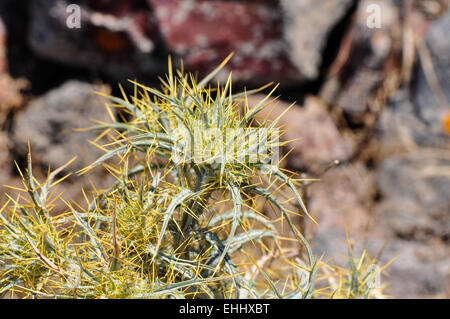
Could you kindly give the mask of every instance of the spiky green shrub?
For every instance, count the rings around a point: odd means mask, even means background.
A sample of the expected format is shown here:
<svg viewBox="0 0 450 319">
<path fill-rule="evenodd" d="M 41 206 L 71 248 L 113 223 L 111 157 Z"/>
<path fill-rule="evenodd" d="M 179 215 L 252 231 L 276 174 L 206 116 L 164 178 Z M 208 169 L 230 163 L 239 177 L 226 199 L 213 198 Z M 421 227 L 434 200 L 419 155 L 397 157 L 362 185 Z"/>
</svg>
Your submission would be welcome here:
<svg viewBox="0 0 450 319">
<path fill-rule="evenodd" d="M 86 207 L 67 202 L 67 211 L 57 214 L 52 213 L 53 204 L 58 198 L 51 189 L 59 182 L 53 180 L 63 168 L 53 172 L 42 185 L 33 176 L 30 154 L 27 172 L 22 177 L 28 198 L 11 199 L 3 208 L 5 214 L 0 216 L 0 294 L 8 293 L 12 296 L 50 298 L 308 298 L 326 295 L 328 287 L 316 289 L 317 272 L 322 263 L 315 258 L 307 241 L 292 220 L 291 215 L 307 216 L 308 212 L 297 189 L 300 182 L 269 159 L 280 145 L 277 121 L 257 123 L 253 117 L 269 103 L 270 94 L 252 109 L 247 106 L 246 97 L 265 88 L 233 95 L 230 75 L 224 86 L 211 87 L 207 84 L 221 69 L 227 61 L 201 81 L 180 71 L 174 74 L 169 60 L 169 71 L 160 91 L 135 83 L 135 96 L 108 97 L 122 113 L 121 120 L 117 121 L 109 108 L 113 123 L 100 123 L 91 129 L 103 130 L 101 136 L 113 139 L 101 147 L 106 153 L 80 173 L 85 173 L 94 166 L 103 165 L 117 179 L 110 189 L 102 191 L 94 189 L 94 195 Z M 274 208 L 280 217 L 270 221 L 261 211 L 261 202 Z M 299 211 L 289 210 L 285 204 L 295 199 Z M 279 232 L 286 224 L 293 236 L 287 238 Z M 281 198 L 281 188 L 287 188 L 292 194 Z M 246 106 L 242 114 L 237 101 L 243 101 Z M 293 250 L 287 243 L 297 242 Z M 253 138 L 263 132 L 264 138 Z"/>
</svg>

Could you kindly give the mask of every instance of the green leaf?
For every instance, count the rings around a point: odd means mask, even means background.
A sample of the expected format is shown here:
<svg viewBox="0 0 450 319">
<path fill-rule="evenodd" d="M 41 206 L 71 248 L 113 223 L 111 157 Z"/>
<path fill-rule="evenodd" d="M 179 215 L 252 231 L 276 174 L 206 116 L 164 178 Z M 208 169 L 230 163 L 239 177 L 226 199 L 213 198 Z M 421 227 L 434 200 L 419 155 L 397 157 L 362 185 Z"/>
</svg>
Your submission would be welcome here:
<svg viewBox="0 0 450 319">
<path fill-rule="evenodd" d="M 169 222 L 172 217 L 176 207 L 183 203 L 188 198 L 193 195 L 193 192 L 188 189 L 183 189 L 173 198 L 167 209 L 164 213 L 163 225 L 162 226 L 160 231 L 160 235 L 155 249 L 155 254 L 153 258 L 153 260 L 158 252 L 158 251 L 165 233 Z"/>
<path fill-rule="evenodd" d="M 138 118 L 140 118 L 144 116 L 142 112 L 133 104 L 126 101 L 120 98 L 112 96 L 109 96 L 109 99 L 118 104 L 123 106 Z"/>
<path fill-rule="evenodd" d="M 199 90 L 205 87 L 208 82 L 210 82 L 217 74 L 228 62 L 232 57 L 233 55 L 233 53 L 229 54 L 226 59 L 215 69 L 209 74 L 205 77 L 198 83 L 197 87 Z"/>
<path fill-rule="evenodd" d="M 78 214 L 75 210 L 72 210 L 73 215 L 75 218 L 77 222 L 82 228 L 89 235 L 91 242 L 96 250 L 97 250 L 98 254 L 103 257 L 105 261 L 108 260 L 108 255 L 102 246 L 97 239 L 97 235 L 89 224 L 89 223 L 84 221 Z"/>
<path fill-rule="evenodd" d="M 228 184 L 231 191 L 233 201 L 234 211 L 234 215 L 232 221 L 230 232 L 224 249 L 219 259 L 216 270 L 220 268 L 221 263 L 224 259 L 227 254 L 230 247 L 238 225 L 240 222 L 241 216 L 242 210 L 241 212 L 242 200 L 239 189 L 232 181 L 228 181 Z"/>
<path fill-rule="evenodd" d="M 237 235 L 232 238 L 230 247 L 229 252 L 230 254 L 236 251 L 242 247 L 245 244 L 252 241 L 256 241 L 261 239 L 265 237 L 270 237 L 275 240 L 276 240 L 276 234 L 271 231 L 267 230 L 255 229 L 256 230 L 251 230 Z"/>
</svg>

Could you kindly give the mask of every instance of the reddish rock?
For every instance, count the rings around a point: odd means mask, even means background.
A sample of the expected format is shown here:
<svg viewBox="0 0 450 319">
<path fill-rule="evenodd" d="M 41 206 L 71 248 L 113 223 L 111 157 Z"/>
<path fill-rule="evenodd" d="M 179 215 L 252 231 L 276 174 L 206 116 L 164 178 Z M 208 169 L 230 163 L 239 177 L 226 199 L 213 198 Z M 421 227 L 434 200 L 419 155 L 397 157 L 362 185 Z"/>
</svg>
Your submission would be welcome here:
<svg viewBox="0 0 450 319">
<path fill-rule="evenodd" d="M 210 72 L 230 53 L 234 51 L 235 55 L 222 74 L 232 71 L 235 80 L 249 82 L 288 81 L 301 81 L 301 76 L 289 60 L 283 43 L 281 10 L 274 4 L 265 2 L 238 2 L 186 0 L 149 0 L 154 9 L 155 15 L 164 38 L 170 50 L 183 58 L 184 63 L 191 69 L 205 73 Z"/>
<path fill-rule="evenodd" d="M 6 30 L 3 22 L 1 18 L 0 19 L 0 72 L 5 72 L 7 68 L 6 45 Z"/>
<path fill-rule="evenodd" d="M 5 119 L 10 110 L 21 106 L 23 102 L 23 99 L 20 91 L 27 85 L 25 80 L 21 79 L 18 80 L 12 79 L 8 73 L 8 64 L 6 52 L 6 42 L 7 34 L 6 29 L 1 18 L 0 19 L 0 125 L 3 125 Z"/>
<path fill-rule="evenodd" d="M 3 126 L 6 119 L 11 109 L 19 107 L 23 104 L 23 99 L 21 93 L 20 94 L 21 89 L 25 87 L 26 83 L 24 80 L 13 80 L 8 73 L 8 67 L 6 47 L 7 31 L 0 17 L 0 126 Z M 11 148 L 12 144 L 7 133 L 3 131 L 0 131 L 0 194 L 1 192 L 0 199 L 3 203 L 5 199 L 3 186 L 9 181 L 11 170 L 12 161 Z"/>
</svg>

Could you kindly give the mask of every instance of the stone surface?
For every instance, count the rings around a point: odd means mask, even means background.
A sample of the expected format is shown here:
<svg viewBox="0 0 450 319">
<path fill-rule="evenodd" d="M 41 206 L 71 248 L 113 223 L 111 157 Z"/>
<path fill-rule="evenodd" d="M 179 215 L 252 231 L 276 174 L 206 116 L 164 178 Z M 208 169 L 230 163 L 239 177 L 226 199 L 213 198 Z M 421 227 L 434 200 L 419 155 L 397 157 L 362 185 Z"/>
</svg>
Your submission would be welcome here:
<svg viewBox="0 0 450 319">
<path fill-rule="evenodd" d="M 375 186 L 372 172 L 368 171 L 362 164 L 358 163 L 334 168 L 321 177 L 319 181 L 310 186 L 308 192 L 309 195 L 308 206 L 309 211 L 319 224 L 308 223 L 307 229 L 310 234 L 320 233 L 321 231 L 334 228 L 342 230 L 347 229 L 352 235 L 362 235 L 367 234 L 370 230 L 370 234 L 383 233 L 373 217 L 373 199 L 375 195 Z"/>
<path fill-rule="evenodd" d="M 302 77 L 294 66 L 290 63 L 282 36 L 282 14 L 278 7 L 271 1 L 246 2 L 186 0 L 149 0 L 154 9 L 155 15 L 164 38 L 170 50 L 180 56 L 188 67 L 204 74 L 211 71 L 232 52 L 236 54 L 218 78 L 225 80 L 228 72 L 233 69 L 233 76 L 236 81 L 245 81 L 245 83 L 265 83 L 269 81 L 298 82 Z"/>
<path fill-rule="evenodd" d="M 5 132 L 0 132 L 0 190 L 2 190 L 2 186 L 6 184 L 10 175 L 11 171 L 11 162 L 12 160 L 10 152 L 11 143 L 8 134 L 4 133 Z"/>
<path fill-rule="evenodd" d="M 386 251 L 386 257 L 399 256 L 390 268 L 388 281 L 393 295 L 409 298 L 417 298 L 427 296 L 448 297 L 448 288 L 450 275 L 448 242 L 450 225 L 450 141 L 448 133 L 443 125 L 443 120 L 449 111 L 447 102 L 440 100 L 430 85 L 430 76 L 434 73 L 445 100 L 449 98 L 450 89 L 448 85 L 450 65 L 448 55 L 450 49 L 448 37 L 443 35 L 448 32 L 450 17 L 449 13 L 430 23 L 419 19 L 413 27 L 419 40 L 425 36 L 426 52 L 418 54 L 418 60 L 413 71 L 411 84 L 395 92 L 386 108 L 382 110 L 376 137 L 379 142 L 378 163 L 375 178 L 380 199 L 376 206 L 375 217 L 380 227 L 389 232 L 385 235 L 393 241 Z"/>
<path fill-rule="evenodd" d="M 104 107 L 105 99 L 94 94 L 94 91 L 108 90 L 104 87 L 96 87 L 90 84 L 76 81 L 69 81 L 62 86 L 31 102 L 26 109 L 16 116 L 13 131 L 13 138 L 17 152 L 26 155 L 28 138 L 32 147 L 33 158 L 44 165 L 50 165 L 52 169 L 58 168 L 77 155 L 77 161 L 71 165 L 70 170 L 80 169 L 93 162 L 102 152 L 89 144 L 88 140 L 93 140 L 99 132 L 75 132 L 74 129 L 86 128 L 94 125 L 90 120 L 110 121 Z"/>
<path fill-rule="evenodd" d="M 387 158 L 381 163 L 376 176 L 377 184 L 383 200 L 378 207 L 379 219 L 386 229 L 390 229 L 397 237 L 425 240 L 432 236 L 448 242 L 450 234 L 450 162 L 449 151 L 444 152 L 428 149 L 423 149 L 412 152 Z"/>
<path fill-rule="evenodd" d="M 66 24 L 69 14 L 66 10 L 69 2 L 62 0 L 37 0 L 31 2 L 28 9 L 30 17 L 28 40 L 30 46 L 34 53 L 47 59 L 76 67 L 84 67 L 101 73 L 111 78 L 115 81 L 122 81 L 126 78 L 142 77 L 160 73 L 165 69 L 165 65 L 153 55 L 158 38 L 158 31 L 151 18 L 149 7 L 142 1 L 133 3 L 132 1 L 90 1 L 81 5 L 81 28 L 68 28 Z"/>
<path fill-rule="evenodd" d="M 426 124 L 419 118 L 417 117 L 417 113 L 410 100 L 410 95 L 408 90 L 399 90 L 393 95 L 388 107 L 384 108 L 381 114 L 377 129 L 377 138 L 380 144 L 380 158 L 384 158 L 393 154 L 405 152 L 420 145 L 430 145 L 437 142 L 436 137 L 430 133 Z"/>
<path fill-rule="evenodd" d="M 381 284 L 386 284 L 385 293 L 389 296 L 397 298 L 419 298 L 430 297 L 449 298 L 446 293 L 450 272 L 450 252 L 448 247 L 438 243 L 433 245 L 407 240 L 370 237 L 357 237 L 349 231 L 349 238 L 355 242 L 354 253 L 355 257 L 360 257 L 363 249 L 367 250 L 372 257 L 378 256 L 381 251 L 381 257 L 378 264 L 381 268 L 389 262 L 393 261 L 386 269 L 381 278 Z M 348 248 L 344 229 L 328 228 L 315 235 L 311 242 L 314 252 L 318 255 L 325 254 L 323 260 L 330 260 L 330 264 L 334 264 L 348 268 L 348 259 L 347 254 Z"/>
<path fill-rule="evenodd" d="M 11 154 L 11 150 L 12 144 L 8 132 L 4 129 L 7 118 L 11 111 L 20 107 L 23 103 L 23 98 L 21 91 L 26 85 L 26 81 L 22 80 L 15 80 L 11 78 L 8 72 L 7 47 L 7 31 L 5 26 L 1 17 L 3 14 L 3 6 L 0 6 L 0 199 L 2 203 L 5 199 L 3 185 L 8 184 L 10 177 L 13 158 Z"/>
<path fill-rule="evenodd" d="M 394 240 L 388 242 L 387 246 L 383 253 L 381 260 L 381 265 L 386 263 L 395 258 L 394 262 L 387 268 L 387 275 L 382 280 L 388 284 L 387 291 L 389 294 L 398 298 L 422 298 L 427 297 L 450 298 L 446 293 L 446 288 L 450 273 L 450 250 L 446 246 L 439 244 L 426 244 L 418 242 L 402 240 Z M 380 247 L 385 242 L 374 242 L 371 245 Z"/>
<path fill-rule="evenodd" d="M 375 94 L 388 74 L 394 76 L 396 71 L 393 64 L 389 62 L 394 48 L 394 44 L 397 40 L 399 23 L 398 10 L 391 0 L 380 0 L 374 1 L 364 0 L 359 3 L 350 29 L 344 37 L 338 56 L 330 69 L 320 94 L 325 101 L 347 114 L 352 120 L 361 121 L 365 114 L 371 111 L 368 102 L 374 99 Z M 378 5 L 381 11 L 381 28 L 369 28 L 367 24 L 370 19 L 369 5 Z"/>
<path fill-rule="evenodd" d="M 400 237 L 424 240 L 434 237 L 448 241 L 450 221 L 450 138 L 442 124 L 445 116 L 450 111 L 445 101 L 440 101 L 430 86 L 429 79 L 424 72 L 424 61 L 420 61 L 413 75 L 413 80 L 410 90 L 406 89 L 396 92 L 387 108 L 383 111 L 379 124 L 380 156 L 382 160 L 377 175 L 377 184 L 383 198 L 378 209 L 387 228 Z M 425 38 L 433 68 L 445 99 L 450 98 L 450 60 L 448 56 L 450 45 L 448 37 L 444 36 L 450 25 L 450 12 L 431 23 Z"/>
<path fill-rule="evenodd" d="M 432 65 L 428 67 L 426 61 L 421 60 L 416 72 L 411 90 L 412 94 L 412 101 L 416 115 L 428 129 L 427 131 L 434 136 L 438 136 L 444 133 L 442 126 L 443 119 L 450 111 L 450 40 L 448 34 L 450 27 L 450 10 L 445 14 L 431 24 L 428 30 L 425 40 L 426 46 L 430 56 Z M 436 83 L 431 79 L 435 77 Z M 424 73 L 426 68 L 428 75 Z"/>
<path fill-rule="evenodd" d="M 0 72 L 5 72 L 7 69 L 7 65 L 6 46 L 6 42 L 7 34 L 5 26 L 1 17 L 0 18 Z"/>
<path fill-rule="evenodd" d="M 282 0 L 281 3 L 284 14 L 284 32 L 289 48 L 289 55 L 291 59 L 300 72 L 308 79 L 314 79 L 318 77 L 319 73 L 319 69 L 322 62 L 322 52 L 328 39 L 329 34 L 333 28 L 337 25 L 347 12 L 353 2 L 352 0 L 336 0 L 332 1 L 326 0 Z"/>
<path fill-rule="evenodd" d="M 16 80 L 11 78 L 8 73 L 0 73 L 0 125 L 3 125 L 7 116 L 12 109 L 16 109 L 23 105 L 23 97 L 20 91 L 27 86 L 27 81 L 20 79 Z"/>
<path fill-rule="evenodd" d="M 20 91 L 27 86 L 27 82 L 23 79 L 12 79 L 8 72 L 7 49 L 7 31 L 3 22 L 2 18 L 0 16 L 0 126 L 4 125 L 6 118 L 10 111 L 19 107 L 23 104 L 23 97 Z"/>
</svg>

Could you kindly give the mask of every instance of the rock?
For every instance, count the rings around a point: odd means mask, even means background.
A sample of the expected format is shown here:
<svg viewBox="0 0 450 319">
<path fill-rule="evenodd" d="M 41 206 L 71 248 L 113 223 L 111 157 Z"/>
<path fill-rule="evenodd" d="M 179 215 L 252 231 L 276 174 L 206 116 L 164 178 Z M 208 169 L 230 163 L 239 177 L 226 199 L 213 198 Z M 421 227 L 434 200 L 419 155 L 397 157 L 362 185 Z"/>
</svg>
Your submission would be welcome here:
<svg viewBox="0 0 450 319">
<path fill-rule="evenodd" d="M 348 11 L 353 3 L 352 0 L 337 0 L 332 1 L 326 0 L 281 0 L 281 4 L 284 14 L 284 34 L 289 47 L 289 56 L 302 75 L 309 79 L 314 79 L 318 77 L 319 73 L 319 69 L 322 62 L 322 53 L 331 31 L 340 21 Z"/>
<path fill-rule="evenodd" d="M 449 111 L 447 102 L 440 100 L 436 90 L 431 88 L 429 82 L 434 73 L 445 100 L 450 98 L 450 88 L 448 84 L 450 69 L 448 54 L 450 50 L 450 43 L 445 34 L 449 28 L 450 15 L 448 13 L 434 22 L 419 22 L 414 28 L 418 31 L 417 38 L 425 37 L 426 46 L 425 53 L 419 49 L 419 62 L 413 71 L 411 85 L 397 91 L 392 97 L 387 107 L 383 109 L 378 126 L 377 139 L 380 145 L 378 156 L 379 163 L 375 176 L 380 199 L 376 209 L 376 218 L 380 227 L 386 229 L 393 239 L 393 243 L 386 253 L 388 257 L 400 254 L 389 271 L 390 275 L 387 280 L 391 282 L 392 295 L 410 298 L 416 298 L 428 296 L 446 297 L 446 287 L 449 283 L 450 252 L 448 246 L 450 223 L 450 155 L 449 150 L 450 140 L 443 122 Z M 430 74 L 430 62 L 432 67 Z"/>
<path fill-rule="evenodd" d="M 13 161 L 12 155 L 10 150 L 12 145 L 10 138 L 6 132 L 0 131 L 0 202 L 5 204 L 8 199 L 4 192 L 9 192 L 11 191 L 4 186 L 7 185 L 11 185 L 11 177 L 12 173 Z M 19 187 L 23 187 L 23 183 L 16 186 Z"/>
<path fill-rule="evenodd" d="M 11 143 L 9 137 L 6 133 L 2 132 L 0 132 L 0 187 L 1 187 L 6 184 L 10 175 L 12 161 L 10 151 Z"/>
<path fill-rule="evenodd" d="M 377 127 L 376 137 L 379 142 L 379 148 L 380 150 L 378 155 L 380 159 L 399 153 L 406 152 L 415 147 L 419 144 L 423 144 L 427 140 L 431 142 L 436 139 L 430 139 L 428 134 L 426 126 L 417 116 L 413 106 L 409 99 L 409 95 L 408 90 L 403 90 L 398 91 L 393 95 L 389 104 L 382 110 Z"/>
<path fill-rule="evenodd" d="M 391 78 L 395 78 L 398 72 L 395 68 L 392 53 L 395 49 L 394 43 L 399 40 L 397 31 L 399 27 L 398 10 L 391 0 L 380 0 L 374 1 L 364 0 L 359 3 L 352 25 L 342 41 L 338 56 L 330 69 L 320 94 L 321 98 L 331 105 L 343 111 L 352 121 L 361 122 L 367 112 L 371 112 L 369 102 L 376 98 L 376 94 L 388 74 Z M 381 16 L 381 28 L 368 28 L 371 13 L 369 5 L 379 5 Z"/>
<path fill-rule="evenodd" d="M 255 2 L 243 1 L 237 2 L 225 1 L 173 0 L 149 0 L 154 10 L 155 16 L 166 43 L 170 50 L 182 58 L 185 65 L 202 74 L 207 74 L 232 52 L 236 53 L 233 58 L 222 72 L 217 77 L 225 81 L 229 71 L 233 70 L 233 80 L 238 81 L 243 81 L 247 84 L 252 83 L 266 83 L 270 81 L 280 81 L 297 83 L 303 78 L 289 60 L 282 36 L 282 13 L 273 1 L 259 1 Z"/>
<path fill-rule="evenodd" d="M 21 93 L 21 90 L 28 86 L 28 82 L 23 79 L 13 79 L 6 73 L 0 73 L 0 125 L 3 125 L 8 114 L 12 109 L 16 109 L 23 105 L 23 97 Z"/>
<path fill-rule="evenodd" d="M 410 86 L 396 92 L 393 96 L 388 107 L 383 110 L 378 127 L 382 150 L 384 154 L 403 149 L 410 149 L 418 146 L 448 149 L 450 132 L 445 121 L 450 113 L 450 86 L 449 82 L 450 76 L 450 59 L 447 54 L 450 50 L 450 40 L 444 35 L 450 27 L 450 11 L 439 19 L 429 24 L 425 36 L 426 50 L 430 52 L 421 57 L 427 61 L 420 60 L 413 72 L 413 78 Z M 435 74 L 437 82 L 437 90 L 442 93 L 436 92 L 436 88 L 431 89 L 429 81 Z M 427 68 L 428 76 L 424 73 Z M 428 54 L 430 61 L 426 58 Z"/>
<path fill-rule="evenodd" d="M 29 26 L 28 41 L 31 48 L 38 56 L 54 61 L 75 67 L 83 67 L 100 72 L 116 81 L 122 81 L 127 78 L 136 78 L 149 77 L 166 69 L 165 58 L 163 63 L 154 56 L 154 49 L 159 40 L 158 31 L 151 18 L 150 9 L 145 2 L 134 5 L 132 1 L 113 2 L 109 1 L 91 1 L 80 4 L 81 19 L 80 28 L 69 28 L 66 23 L 70 13 L 67 12 L 67 6 L 71 3 L 63 0 L 37 0 L 31 2 L 29 6 L 30 21 Z"/>
<path fill-rule="evenodd" d="M 410 154 L 412 152 L 420 153 L 422 148 L 425 154 L 431 149 L 435 150 L 436 154 L 440 153 L 445 154 L 449 140 L 447 135 L 443 132 L 441 127 L 438 128 L 427 125 L 419 115 L 417 110 L 414 106 L 410 99 L 410 93 L 406 89 L 401 89 L 393 95 L 389 104 L 382 111 L 378 125 L 376 134 L 376 138 L 379 144 L 379 150 L 377 156 L 378 161 L 382 161 L 398 155 Z M 423 165 L 427 166 L 434 165 L 435 160 L 428 156 L 428 164 L 425 157 Z"/>
<path fill-rule="evenodd" d="M 27 86 L 27 82 L 23 79 L 12 79 L 8 72 L 7 49 L 7 31 L 0 16 L 0 126 L 4 126 L 3 125 L 8 114 L 11 110 L 20 107 L 23 103 L 23 98 L 21 92 L 22 88 L 23 89 Z"/>
<path fill-rule="evenodd" d="M 382 200 L 377 209 L 380 223 L 394 235 L 403 238 L 410 238 L 423 241 L 432 238 L 437 238 L 447 242 L 450 237 L 450 159 L 448 151 L 425 149 L 419 149 L 410 153 L 401 154 L 389 157 L 382 161 L 376 175 L 376 181 Z"/>
<path fill-rule="evenodd" d="M 107 92 L 106 87 L 97 87 L 90 84 L 76 81 L 69 81 L 60 87 L 50 91 L 44 96 L 32 101 L 27 108 L 16 116 L 13 129 L 13 138 L 16 150 L 19 154 L 26 155 L 28 146 L 28 138 L 32 149 L 33 158 L 45 165 L 50 165 L 52 169 L 58 168 L 74 157 L 78 156 L 76 162 L 70 166 L 70 171 L 83 168 L 92 162 L 103 153 L 87 142 L 93 140 L 99 132 L 75 132 L 74 129 L 85 128 L 94 125 L 90 120 L 109 121 L 104 105 L 106 100 L 94 94 L 94 90 Z"/>
<path fill-rule="evenodd" d="M 367 250 L 369 255 L 374 259 L 381 252 L 380 259 L 377 265 L 382 267 L 389 262 L 393 261 L 382 274 L 380 283 L 386 286 L 384 293 L 395 298 L 425 298 L 436 297 L 445 298 L 447 281 L 450 271 L 449 265 L 450 261 L 450 250 L 444 245 L 434 245 L 432 250 L 429 245 L 412 241 L 397 239 L 386 239 L 374 237 L 356 237 L 349 231 L 349 237 L 354 243 L 354 255 L 356 259 L 361 256 L 363 249 Z M 329 264 L 348 268 L 348 247 L 344 229 L 328 228 L 315 235 L 310 242 L 316 255 L 324 254 L 323 260 L 330 260 Z"/>
<path fill-rule="evenodd" d="M 426 148 L 447 149 L 449 144 L 449 135 L 444 126 L 436 119 L 432 125 L 426 122 L 415 105 L 411 102 L 411 93 L 405 89 L 401 89 L 394 93 L 388 105 L 382 111 L 377 127 L 377 139 L 380 145 L 380 150 L 378 157 L 382 159 L 391 155 L 405 152 L 422 147 Z M 441 114 L 445 119 L 445 114 Z"/>
<path fill-rule="evenodd" d="M 406 89 L 396 92 L 388 108 L 384 109 L 379 123 L 378 138 L 380 142 L 380 156 L 382 160 L 377 176 L 377 183 L 383 199 L 378 209 L 381 219 L 392 233 L 401 237 L 425 240 L 435 237 L 448 240 L 450 226 L 449 222 L 450 212 L 450 181 L 448 173 L 448 168 L 450 164 L 448 147 L 450 140 L 442 126 L 442 120 L 448 111 L 436 99 L 421 68 L 417 68 L 414 73 L 413 84 L 410 92 Z M 447 82 L 450 75 L 450 61 L 445 52 L 450 52 L 450 41 L 442 34 L 448 30 L 450 15 L 448 14 L 431 24 L 426 38 L 426 42 L 430 49 L 430 55 L 443 92 L 450 98 L 450 87 Z"/>
<path fill-rule="evenodd" d="M 382 233 L 374 219 L 372 213 L 373 207 L 373 199 L 375 196 L 375 185 L 372 174 L 360 163 L 334 168 L 327 172 L 320 180 L 311 185 L 308 190 L 308 207 L 310 214 L 316 219 L 318 225 L 309 222 L 307 228 L 310 234 L 319 233 L 324 230 L 331 229 L 338 229 L 342 231 L 348 230 L 351 234 L 358 235 L 363 235 L 368 234 L 369 229 L 371 234 Z"/>
<path fill-rule="evenodd" d="M 6 41 L 7 33 L 2 19 L 0 16 L 0 73 L 5 71 L 7 70 L 7 66 L 6 45 Z"/>
<path fill-rule="evenodd" d="M 448 10 L 450 4 L 448 0 L 413 0 L 413 4 L 417 11 L 421 12 L 427 19 L 433 19 L 437 18 L 443 14 L 447 10 Z"/>
<path fill-rule="evenodd" d="M 11 173 L 12 162 L 11 149 L 12 144 L 9 136 L 7 132 L 3 130 L 5 126 L 6 120 L 11 111 L 20 107 L 23 103 L 23 97 L 20 91 L 27 86 L 26 80 L 20 79 L 16 80 L 11 78 L 8 72 L 7 49 L 7 31 L 0 15 L 0 129 L 0 200 L 3 202 L 7 200 L 3 193 L 4 191 L 3 185 L 7 184 L 9 181 Z M 3 6 L 0 6 L 0 14 L 3 14 Z"/>
<path fill-rule="evenodd" d="M 442 136 L 445 132 L 442 125 L 444 117 L 450 112 L 450 48 L 450 41 L 448 34 L 450 27 L 450 10 L 431 24 L 426 35 L 425 41 L 427 49 L 429 52 L 430 61 L 422 60 L 427 58 L 422 55 L 420 62 L 416 70 L 413 84 L 411 89 L 412 95 L 411 99 L 418 118 L 427 128 L 427 134 L 431 134 L 436 137 Z M 436 76 L 436 82 L 432 80 Z"/>
<path fill-rule="evenodd" d="M 288 159 L 288 166 L 293 169 L 302 170 L 306 169 L 311 172 L 316 172 L 321 170 L 335 160 L 346 161 L 352 154 L 354 145 L 350 139 L 341 135 L 322 101 L 310 95 L 306 100 L 304 107 L 302 108 L 294 106 L 283 116 L 280 122 L 280 127 L 283 133 L 282 140 L 287 141 L 291 141 L 287 147 L 288 150 L 293 149 Z M 257 118 L 262 120 L 267 116 L 269 120 L 274 120 L 290 105 L 285 102 L 278 101 L 259 112 Z M 259 95 L 249 96 L 249 105 L 254 105 L 260 101 L 263 97 Z"/>
<path fill-rule="evenodd" d="M 450 262 L 450 251 L 447 246 L 433 244 L 432 249 L 429 244 L 422 243 L 403 240 L 393 240 L 388 242 L 386 249 L 383 252 L 380 264 L 381 266 L 394 259 L 393 263 L 387 268 L 387 275 L 382 278 L 382 282 L 388 283 L 386 291 L 389 295 L 399 298 L 446 298 L 446 283 L 447 279 L 450 274 L 450 267 L 448 266 Z M 373 242 L 371 246 L 376 246 L 378 251 L 384 242 Z"/>
</svg>

